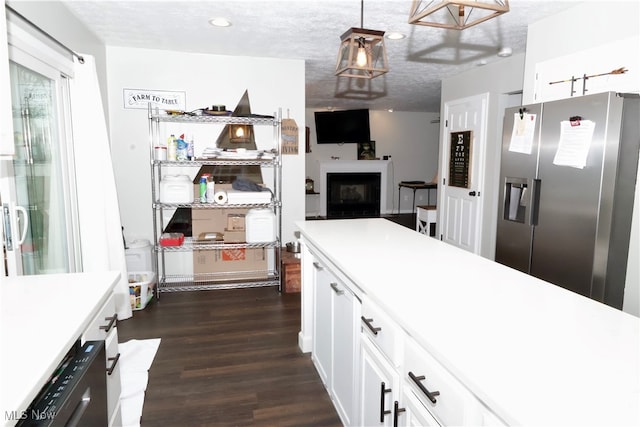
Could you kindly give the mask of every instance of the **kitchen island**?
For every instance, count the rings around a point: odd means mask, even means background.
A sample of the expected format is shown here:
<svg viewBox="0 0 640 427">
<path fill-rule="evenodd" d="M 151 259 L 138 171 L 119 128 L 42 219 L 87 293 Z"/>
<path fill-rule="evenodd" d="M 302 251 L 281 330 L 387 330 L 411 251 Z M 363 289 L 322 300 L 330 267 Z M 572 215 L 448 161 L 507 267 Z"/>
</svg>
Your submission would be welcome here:
<svg viewBox="0 0 640 427">
<path fill-rule="evenodd" d="M 326 267 L 335 278 L 331 287 L 353 292 L 356 310 L 364 313 L 367 305 L 379 308 L 396 326 L 404 338 L 395 341 L 389 357 L 382 357 L 403 379 L 407 374 L 403 367 L 410 361 L 408 343 L 414 342 L 429 360 L 435 360 L 442 368 L 441 376 L 451 376 L 461 394 L 470 393 L 480 412 L 488 410 L 490 416 L 478 417 L 469 411 L 459 423 L 538 425 L 640 425 L 640 319 L 605 305 L 439 241 L 384 219 L 298 221 L 302 244 L 302 322 L 298 343 L 303 351 L 325 351 L 314 342 L 319 302 L 314 301 L 319 281 L 313 270 Z M 361 377 L 366 372 L 355 363 L 351 398 L 355 402 L 365 401 Z M 356 424 L 365 421 L 361 403 L 355 403 L 342 422 Z M 446 425 L 448 412 L 438 412 L 438 406 L 447 408 L 447 392 L 442 392 L 433 406 L 434 417 Z M 375 320 L 362 316 L 363 323 L 357 323 L 358 333 L 365 331 Z M 363 345 L 354 347 L 356 360 L 365 352 L 364 338 L 357 338 Z M 410 381 L 406 380 L 400 387 L 402 394 Z M 383 417 L 385 386 L 382 382 Z M 333 387 L 326 386 L 331 396 Z"/>
<path fill-rule="evenodd" d="M 120 275 L 119 271 L 99 273 L 81 273 L 26 276 L 3 278 L 0 284 L 0 318 L 2 342 L 0 346 L 0 408 L 2 416 L 2 425 L 13 425 L 27 408 L 71 347 L 85 334 L 95 318 L 111 298 Z"/>
</svg>

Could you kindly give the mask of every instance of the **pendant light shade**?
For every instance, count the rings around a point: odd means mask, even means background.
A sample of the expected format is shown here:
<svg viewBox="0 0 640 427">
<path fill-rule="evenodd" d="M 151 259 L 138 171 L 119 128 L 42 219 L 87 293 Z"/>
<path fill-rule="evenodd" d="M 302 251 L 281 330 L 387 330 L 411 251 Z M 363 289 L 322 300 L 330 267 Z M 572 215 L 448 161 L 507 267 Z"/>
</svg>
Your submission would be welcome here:
<svg viewBox="0 0 640 427">
<path fill-rule="evenodd" d="M 438 27 L 441 28 L 462 30 L 478 24 L 492 18 L 496 17 L 509 11 L 509 4 L 508 0 L 442 0 L 438 1 L 430 0 L 413 0 L 409 20 L 410 24 Z"/>
<path fill-rule="evenodd" d="M 384 31 L 371 30 L 363 28 L 364 0 L 361 0 L 361 17 L 360 28 L 351 28 L 341 35 L 341 43 L 338 55 L 335 74 L 338 76 L 367 79 L 371 79 L 388 72 L 388 68 L 386 51 L 384 43 Z"/>
<path fill-rule="evenodd" d="M 336 75 L 338 76 L 371 79 L 388 72 L 387 57 L 384 42 L 384 31 L 371 30 L 360 28 L 351 28 L 341 36 L 341 42 L 336 67 Z"/>
</svg>

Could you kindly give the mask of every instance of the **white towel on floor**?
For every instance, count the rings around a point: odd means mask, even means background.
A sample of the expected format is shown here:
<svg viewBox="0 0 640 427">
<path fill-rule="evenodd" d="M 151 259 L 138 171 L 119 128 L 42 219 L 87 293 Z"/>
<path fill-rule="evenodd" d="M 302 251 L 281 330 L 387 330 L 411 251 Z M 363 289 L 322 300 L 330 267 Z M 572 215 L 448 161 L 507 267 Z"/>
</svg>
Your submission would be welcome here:
<svg viewBox="0 0 640 427">
<path fill-rule="evenodd" d="M 161 339 L 157 339 L 135 340 L 130 340 L 124 343 L 119 343 L 120 361 L 120 371 L 122 388 L 120 400 L 123 426 L 128 427 L 139 427 L 142 413 L 145 393 L 148 382 L 148 372 L 159 347 Z"/>
</svg>

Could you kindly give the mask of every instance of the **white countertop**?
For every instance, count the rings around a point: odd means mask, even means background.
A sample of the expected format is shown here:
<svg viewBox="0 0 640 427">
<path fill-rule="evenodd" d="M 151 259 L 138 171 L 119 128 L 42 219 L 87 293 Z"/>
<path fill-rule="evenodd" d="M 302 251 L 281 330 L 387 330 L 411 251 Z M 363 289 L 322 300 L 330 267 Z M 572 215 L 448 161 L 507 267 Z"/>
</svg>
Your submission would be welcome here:
<svg viewBox="0 0 640 427">
<path fill-rule="evenodd" d="M 392 315 L 397 322 L 481 400 L 507 423 L 525 425 L 640 425 L 640 319 L 605 305 L 439 241 L 384 219 L 298 221 L 302 236 L 319 250 L 362 290 L 365 295 Z"/>
<path fill-rule="evenodd" d="M 75 341 L 79 339 L 81 335 L 111 294 L 120 275 L 118 271 L 103 273 L 81 273 L 29 276 L 10 278 L 2 278 L 0 282 L 0 323 L 2 327 L 2 341 L 0 345 L 0 413 L 2 424 L 15 424 L 7 419 L 6 412 L 16 411 L 18 415 L 27 408 Z"/>
</svg>

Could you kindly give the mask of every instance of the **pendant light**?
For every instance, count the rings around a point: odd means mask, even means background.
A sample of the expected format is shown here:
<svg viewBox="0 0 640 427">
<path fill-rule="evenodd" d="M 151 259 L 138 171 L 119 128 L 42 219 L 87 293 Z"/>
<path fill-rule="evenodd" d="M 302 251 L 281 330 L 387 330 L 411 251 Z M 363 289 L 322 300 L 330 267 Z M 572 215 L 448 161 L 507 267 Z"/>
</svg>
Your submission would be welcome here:
<svg viewBox="0 0 640 427">
<path fill-rule="evenodd" d="M 363 28 L 363 18 L 364 0 L 361 0 L 361 23 L 360 28 L 353 27 L 346 31 L 341 37 L 341 44 L 339 50 L 335 73 L 337 76 L 358 78 L 371 79 L 388 72 L 387 57 L 384 42 L 384 31 L 372 30 Z"/>
<path fill-rule="evenodd" d="M 442 0 L 438 1 L 428 0 L 413 0 L 409 20 L 409 24 L 437 27 L 441 28 L 462 30 L 503 14 L 509 11 L 509 4 L 508 0 Z"/>
</svg>

